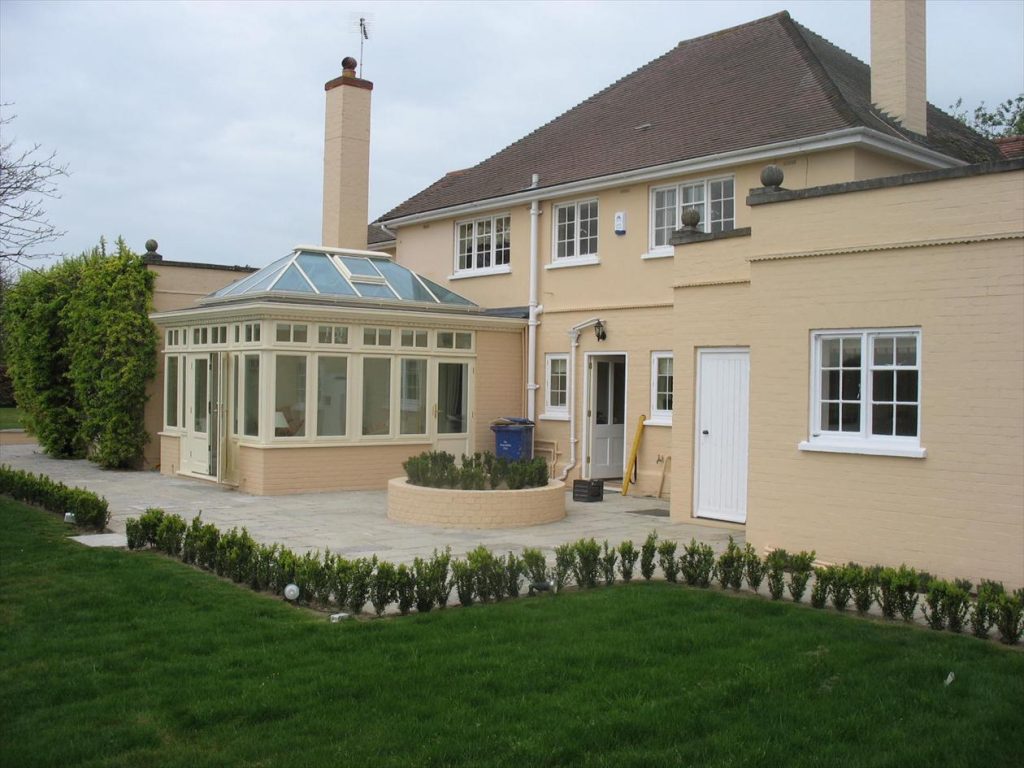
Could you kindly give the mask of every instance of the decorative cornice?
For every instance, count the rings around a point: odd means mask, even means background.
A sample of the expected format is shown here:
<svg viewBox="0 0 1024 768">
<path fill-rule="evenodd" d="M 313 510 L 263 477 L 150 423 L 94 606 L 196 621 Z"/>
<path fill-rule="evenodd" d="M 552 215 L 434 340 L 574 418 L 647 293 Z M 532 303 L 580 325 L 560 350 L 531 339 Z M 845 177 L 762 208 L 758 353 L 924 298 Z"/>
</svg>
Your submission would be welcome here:
<svg viewBox="0 0 1024 768">
<path fill-rule="evenodd" d="M 875 244 L 869 244 L 833 249 L 786 253 L 769 254 L 747 258 L 750 263 L 801 258 L 854 254 L 915 248 L 957 245 L 1006 240 L 1024 239 L 1024 231 L 1012 232 L 952 238 L 943 238 L 895 243 Z"/>
</svg>

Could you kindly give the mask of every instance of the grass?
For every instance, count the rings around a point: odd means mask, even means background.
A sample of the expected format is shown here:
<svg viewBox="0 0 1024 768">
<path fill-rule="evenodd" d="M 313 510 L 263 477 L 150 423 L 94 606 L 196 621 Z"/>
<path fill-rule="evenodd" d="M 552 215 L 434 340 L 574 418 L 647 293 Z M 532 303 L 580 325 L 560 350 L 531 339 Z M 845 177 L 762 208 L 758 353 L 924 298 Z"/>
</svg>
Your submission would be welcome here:
<svg viewBox="0 0 1024 768">
<path fill-rule="evenodd" d="M 17 407 L 0 407 L 0 429 L 18 429 L 22 428 L 23 411 Z"/>
<path fill-rule="evenodd" d="M 154 554 L 88 549 L 66 540 L 67 528 L 53 516 L 0 498 L 0 764 L 23 766 L 397 766 L 402 765 L 617 766 L 1017 766 L 1024 715 L 1024 654 L 977 640 L 661 583 L 637 584 L 396 619 L 336 624 Z"/>
</svg>

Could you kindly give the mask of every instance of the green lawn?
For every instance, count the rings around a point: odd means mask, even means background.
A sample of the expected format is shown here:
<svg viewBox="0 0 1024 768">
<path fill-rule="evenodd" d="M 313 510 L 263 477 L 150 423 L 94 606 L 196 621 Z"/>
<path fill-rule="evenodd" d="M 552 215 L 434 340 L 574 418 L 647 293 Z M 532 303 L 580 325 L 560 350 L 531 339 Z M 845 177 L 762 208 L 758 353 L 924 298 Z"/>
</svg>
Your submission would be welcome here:
<svg viewBox="0 0 1024 768">
<path fill-rule="evenodd" d="M 23 413 L 21 409 L 17 407 L 2 407 L 0 410 L 0 429 L 18 429 L 22 428 L 22 421 Z"/>
<path fill-rule="evenodd" d="M 0 764 L 15 766 L 316 766 L 478 765 L 541 766 L 999 766 L 1020 765 L 1024 719 L 1024 654 L 978 640 L 664 584 L 640 584 L 385 620 L 330 625 L 326 620 L 153 554 L 86 549 L 63 539 L 66 529 L 54 516 L 0 499 Z"/>
</svg>

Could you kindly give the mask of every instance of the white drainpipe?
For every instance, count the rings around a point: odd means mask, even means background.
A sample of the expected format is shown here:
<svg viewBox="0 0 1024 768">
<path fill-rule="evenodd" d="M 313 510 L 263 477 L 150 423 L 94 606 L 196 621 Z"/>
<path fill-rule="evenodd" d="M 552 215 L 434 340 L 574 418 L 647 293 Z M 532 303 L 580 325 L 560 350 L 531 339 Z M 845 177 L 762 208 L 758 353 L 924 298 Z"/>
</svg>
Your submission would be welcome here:
<svg viewBox="0 0 1024 768">
<path fill-rule="evenodd" d="M 585 328 L 593 326 L 602 321 L 596 317 L 573 326 L 569 329 L 570 347 L 569 367 L 567 381 L 567 398 L 569 413 L 570 454 L 569 461 L 557 479 L 564 480 L 576 465 L 577 459 L 576 414 L 576 405 L 575 386 L 576 352 L 579 342 L 580 332 Z"/>
<path fill-rule="evenodd" d="M 538 307 L 538 234 L 539 218 L 541 213 L 539 199 L 535 199 L 531 202 L 530 213 L 530 256 L 529 279 L 529 307 L 526 396 L 527 400 L 527 418 L 536 423 L 536 392 L 539 386 L 536 380 L 537 328 L 542 307 Z M 536 188 L 539 183 L 539 174 L 532 174 L 531 188 Z"/>
</svg>

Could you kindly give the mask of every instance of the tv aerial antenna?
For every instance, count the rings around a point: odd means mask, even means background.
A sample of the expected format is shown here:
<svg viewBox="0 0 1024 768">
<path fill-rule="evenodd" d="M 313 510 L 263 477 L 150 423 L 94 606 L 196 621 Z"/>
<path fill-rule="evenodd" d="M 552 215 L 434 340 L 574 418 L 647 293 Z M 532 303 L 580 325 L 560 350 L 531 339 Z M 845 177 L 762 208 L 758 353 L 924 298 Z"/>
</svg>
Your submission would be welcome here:
<svg viewBox="0 0 1024 768">
<path fill-rule="evenodd" d="M 359 77 L 363 79 L 364 73 L 364 43 L 368 41 L 372 18 L 371 14 L 362 13 L 357 15 L 353 14 L 352 18 L 354 27 L 359 37 Z"/>
</svg>

